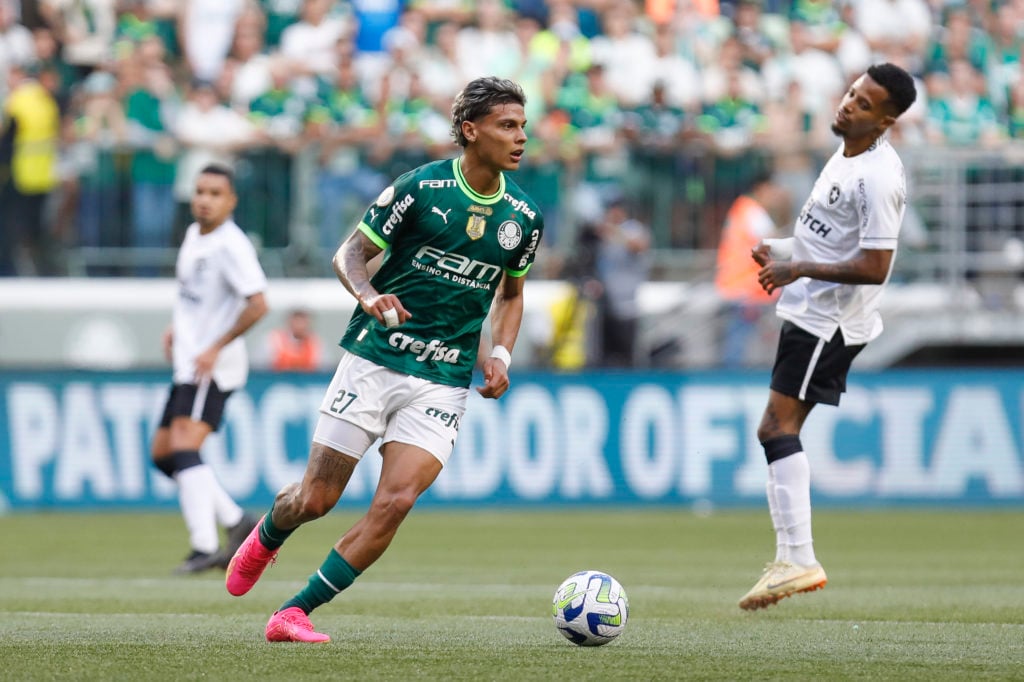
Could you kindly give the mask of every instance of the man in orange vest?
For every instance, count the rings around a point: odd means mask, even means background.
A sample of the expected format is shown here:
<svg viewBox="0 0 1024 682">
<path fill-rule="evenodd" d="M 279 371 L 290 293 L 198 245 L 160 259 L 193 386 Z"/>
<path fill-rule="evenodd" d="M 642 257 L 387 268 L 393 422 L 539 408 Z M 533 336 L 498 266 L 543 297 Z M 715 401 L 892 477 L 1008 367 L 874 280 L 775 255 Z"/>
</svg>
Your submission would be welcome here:
<svg viewBox="0 0 1024 682">
<path fill-rule="evenodd" d="M 726 367 L 742 367 L 748 363 L 749 344 L 761 320 L 777 296 L 764 291 L 757 280 L 758 265 L 750 256 L 751 251 L 762 239 L 776 236 L 777 228 L 770 212 L 779 206 L 784 206 L 785 190 L 772 181 L 770 172 L 766 172 L 756 178 L 750 191 L 738 197 L 728 211 L 718 247 L 715 285 L 723 304 L 724 330 L 722 343 L 721 364 Z"/>
<path fill-rule="evenodd" d="M 272 330 L 268 338 L 271 369 L 275 371 L 288 371 L 311 372 L 320 368 L 322 359 L 322 343 L 311 327 L 310 313 L 303 309 L 296 309 L 289 313 L 286 327 Z"/>
</svg>

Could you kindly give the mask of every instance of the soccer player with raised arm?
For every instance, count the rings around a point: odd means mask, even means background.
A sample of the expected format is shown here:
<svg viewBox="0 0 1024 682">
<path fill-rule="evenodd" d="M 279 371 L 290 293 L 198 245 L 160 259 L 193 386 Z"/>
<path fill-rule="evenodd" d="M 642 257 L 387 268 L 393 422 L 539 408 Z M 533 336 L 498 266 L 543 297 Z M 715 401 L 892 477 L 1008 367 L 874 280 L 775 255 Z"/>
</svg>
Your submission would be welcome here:
<svg viewBox="0 0 1024 682">
<path fill-rule="evenodd" d="M 761 267 L 757 277 L 767 293 L 783 289 L 775 310 L 783 321 L 767 402 L 757 433 L 768 463 L 767 500 L 776 537 L 776 555 L 755 585 L 738 603 L 745 610 L 761 609 L 793 594 L 821 589 L 827 582 L 826 573 L 815 556 L 812 539 L 809 461 L 800 439 L 801 428 L 816 403 L 838 405 L 853 358 L 883 330 L 877 305 L 891 272 L 906 201 L 906 185 L 902 162 L 884 134 L 917 98 L 912 77 L 899 67 L 888 63 L 871 66 L 845 93 L 836 111 L 832 129 L 843 141 L 823 169 L 797 219 L 793 238 L 761 241 L 751 254 Z"/>
<path fill-rule="evenodd" d="M 322 517 L 336 505 L 362 455 L 380 437 L 381 475 L 367 513 L 342 535 L 304 587 L 271 615 L 265 631 L 268 642 L 327 642 L 331 637 L 315 631 L 307 615 L 348 587 L 383 554 L 420 495 L 432 484 L 453 451 L 472 378 L 483 323 L 490 310 L 493 350 L 483 362 L 483 385 L 475 389 L 486 398 L 499 398 L 509 387 L 508 369 L 523 314 L 523 286 L 543 233 L 543 219 L 535 204 L 505 173 L 518 169 L 526 141 L 523 90 L 512 81 L 489 77 L 471 81 L 452 105 L 452 134 L 464 152 L 458 158 L 428 163 L 399 177 L 367 210 L 361 223 L 342 244 L 332 260 L 337 277 L 359 302 L 340 344 L 344 352 L 322 403 L 303 481 L 285 486 L 232 559 L 225 578 L 228 592 L 237 596 L 249 592 L 289 535 L 303 523 Z M 366 263 L 384 251 L 379 271 L 370 279 Z"/>
<path fill-rule="evenodd" d="M 245 514 L 222 487 L 211 468 L 201 460 L 200 449 L 207 436 L 218 429 L 229 395 L 246 384 L 249 363 L 242 335 L 268 312 L 264 294 L 268 283 L 252 243 L 231 217 L 237 201 L 232 170 L 216 164 L 203 167 L 197 178 L 191 206 L 195 221 L 187 230 L 176 261 L 177 294 L 171 324 L 163 338 L 165 354 L 174 362 L 172 386 L 161 421 L 150 446 L 154 465 L 177 483 L 180 507 L 190 536 L 191 552 L 175 572 L 185 574 L 226 567 L 228 560 L 241 544 L 255 519 Z M 227 528 L 227 547 L 220 552 L 218 524 Z"/>
</svg>

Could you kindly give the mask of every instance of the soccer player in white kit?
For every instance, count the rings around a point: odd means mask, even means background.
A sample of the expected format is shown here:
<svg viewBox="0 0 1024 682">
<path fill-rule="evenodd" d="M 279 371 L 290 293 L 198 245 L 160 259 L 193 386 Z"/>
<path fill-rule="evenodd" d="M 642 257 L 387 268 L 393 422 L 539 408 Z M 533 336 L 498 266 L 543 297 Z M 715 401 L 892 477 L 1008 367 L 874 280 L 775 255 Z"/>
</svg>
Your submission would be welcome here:
<svg viewBox="0 0 1024 682">
<path fill-rule="evenodd" d="M 230 217 L 237 203 L 232 170 L 215 164 L 203 168 L 197 179 L 191 205 L 195 221 L 187 230 L 176 261 L 177 292 L 171 327 L 164 333 L 164 351 L 173 364 L 172 388 L 158 428 L 152 440 L 151 451 L 154 465 L 178 484 L 180 506 L 190 538 L 191 552 L 174 572 L 184 574 L 224 567 L 255 523 L 224 490 L 209 466 L 203 463 L 199 451 L 207 435 L 218 429 L 229 394 L 245 385 L 248 372 L 248 357 L 242 335 L 267 313 L 265 294 L 267 281 L 252 243 Z M 227 545 L 221 553 L 217 524 L 227 529 Z"/>
<path fill-rule="evenodd" d="M 757 432 L 768 463 L 767 497 L 777 545 L 775 560 L 768 563 L 760 579 L 738 604 L 742 609 L 751 610 L 767 607 L 788 596 L 823 588 L 828 579 L 814 552 L 812 541 L 809 462 L 800 440 L 800 430 L 813 407 L 819 403 L 838 405 L 852 359 L 883 330 L 877 304 L 891 271 L 906 202 L 906 186 L 902 162 L 884 134 L 917 98 L 912 76 L 899 67 L 889 63 L 873 65 L 849 87 L 837 109 L 831 130 L 843 141 L 823 169 L 797 219 L 793 238 L 761 241 L 751 254 L 762 267 L 757 276 L 766 293 L 783 288 L 775 311 L 783 321 L 767 405 Z"/>
</svg>

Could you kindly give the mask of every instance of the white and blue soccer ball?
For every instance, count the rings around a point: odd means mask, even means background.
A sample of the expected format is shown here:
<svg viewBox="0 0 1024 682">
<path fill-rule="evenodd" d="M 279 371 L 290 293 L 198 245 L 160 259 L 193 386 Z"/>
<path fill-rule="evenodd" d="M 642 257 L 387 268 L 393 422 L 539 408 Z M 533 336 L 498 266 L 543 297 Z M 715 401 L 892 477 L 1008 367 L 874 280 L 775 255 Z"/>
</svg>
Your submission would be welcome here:
<svg viewBox="0 0 1024 682">
<path fill-rule="evenodd" d="M 570 641 L 580 646 L 597 646 L 606 644 L 620 635 L 626 626 L 628 617 L 628 599 L 624 589 L 616 579 L 602 571 L 588 570 L 570 575 L 558 588 L 554 595 L 552 609 L 555 626 Z"/>
</svg>

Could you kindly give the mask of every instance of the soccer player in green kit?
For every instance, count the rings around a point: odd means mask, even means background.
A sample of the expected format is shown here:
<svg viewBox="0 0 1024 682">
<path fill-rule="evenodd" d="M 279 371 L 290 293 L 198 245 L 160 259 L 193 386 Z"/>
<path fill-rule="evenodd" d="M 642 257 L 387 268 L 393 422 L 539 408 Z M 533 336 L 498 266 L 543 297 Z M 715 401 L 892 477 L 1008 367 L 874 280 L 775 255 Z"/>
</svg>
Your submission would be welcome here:
<svg viewBox="0 0 1024 682">
<path fill-rule="evenodd" d="M 283 604 L 266 625 L 267 641 L 326 642 L 331 637 L 315 631 L 307 614 L 334 597 L 382 555 L 419 496 L 432 484 L 453 450 L 472 377 L 483 322 L 490 310 L 493 350 L 483 363 L 484 385 L 475 389 L 486 398 L 499 398 L 509 387 L 508 369 L 523 313 L 523 286 L 543 233 L 543 220 L 533 201 L 504 173 L 518 168 L 527 138 L 523 90 L 512 81 L 490 77 L 474 80 L 457 96 L 452 108 L 452 134 L 464 151 L 459 158 L 429 163 L 399 177 L 368 209 L 362 221 L 341 246 L 332 261 L 338 279 L 360 301 L 341 342 L 344 353 L 322 403 L 303 482 L 286 485 L 229 563 L 226 589 L 237 597 L 249 591 L 297 526 L 325 515 L 338 501 L 363 453 L 381 437 L 381 476 L 368 511 L 336 543 L 304 589 Z M 383 251 L 383 263 L 371 280 L 366 263 Z"/>
</svg>

